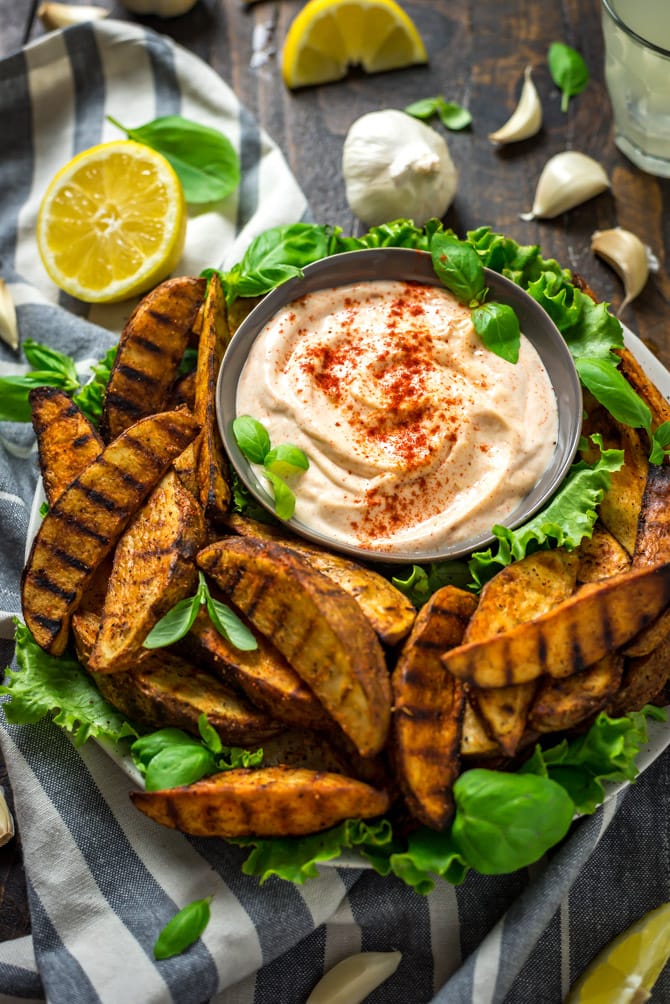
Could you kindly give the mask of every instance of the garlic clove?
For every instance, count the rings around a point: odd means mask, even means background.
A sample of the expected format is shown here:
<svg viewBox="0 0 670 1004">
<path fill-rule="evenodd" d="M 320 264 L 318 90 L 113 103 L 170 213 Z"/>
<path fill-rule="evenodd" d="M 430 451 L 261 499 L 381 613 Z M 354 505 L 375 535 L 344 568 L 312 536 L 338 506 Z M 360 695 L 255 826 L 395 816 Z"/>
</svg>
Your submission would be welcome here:
<svg viewBox="0 0 670 1004">
<path fill-rule="evenodd" d="M 4 280 L 0 278 L 0 337 L 8 346 L 14 350 L 18 350 L 19 346 L 19 338 L 15 307 L 9 290 Z"/>
<path fill-rule="evenodd" d="M 575 151 L 564 151 L 549 159 L 542 170 L 537 186 L 532 209 L 529 213 L 521 214 L 520 218 L 527 221 L 537 218 L 551 219 L 597 195 L 608 188 L 610 183 L 604 168 L 597 161 L 582 153 Z"/>
<path fill-rule="evenodd" d="M 489 140 L 496 144 L 504 144 L 524 140 L 538 133 L 542 125 L 542 108 L 539 96 L 532 79 L 532 66 L 526 66 L 524 73 L 524 81 L 518 103 L 513 113 L 503 126 L 488 135 Z"/>
<path fill-rule="evenodd" d="M 109 12 L 105 9 L 97 6 L 87 5 L 78 5 L 54 2 L 43 2 L 37 12 L 39 18 L 47 29 L 57 29 L 84 22 L 103 18 L 108 16 Z"/>
<path fill-rule="evenodd" d="M 13 817 L 9 810 L 2 787 L 0 787 L 0 847 L 8 842 L 15 836 L 15 829 Z"/>
<path fill-rule="evenodd" d="M 397 951 L 390 952 L 366 952 L 355 954 L 344 959 L 327 972 L 317 984 L 305 1004 L 359 1004 L 376 988 L 395 972 L 401 960 L 401 953 Z"/>
<path fill-rule="evenodd" d="M 613 268 L 624 284 L 624 298 L 617 312 L 619 317 L 626 306 L 642 291 L 647 281 L 650 269 L 650 251 L 635 234 L 620 227 L 602 231 L 595 231 L 591 238 L 591 250 Z"/>
</svg>

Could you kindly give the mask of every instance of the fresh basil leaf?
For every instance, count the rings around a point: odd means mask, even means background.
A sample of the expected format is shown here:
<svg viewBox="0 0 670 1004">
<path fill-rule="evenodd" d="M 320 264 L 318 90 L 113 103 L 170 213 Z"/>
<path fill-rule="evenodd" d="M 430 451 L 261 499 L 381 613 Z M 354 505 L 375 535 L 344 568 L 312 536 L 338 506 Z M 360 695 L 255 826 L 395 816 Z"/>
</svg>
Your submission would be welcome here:
<svg viewBox="0 0 670 1004">
<path fill-rule="evenodd" d="M 271 444 L 269 435 L 262 423 L 250 416 L 244 415 L 235 418 L 233 422 L 233 432 L 238 446 L 245 457 L 252 463 L 262 464 L 270 450 Z"/>
<path fill-rule="evenodd" d="M 96 426 L 101 418 L 104 397 L 118 349 L 118 345 L 113 345 L 99 362 L 91 367 L 93 379 L 83 385 L 79 391 L 75 394 L 73 399 L 80 409 Z"/>
<path fill-rule="evenodd" d="M 12 376 L 0 377 L 0 421 L 30 422 L 32 413 L 28 396 L 32 389 L 43 386 L 51 386 L 66 389 L 67 379 L 60 373 L 45 371 L 36 371 L 27 374 Z"/>
<path fill-rule="evenodd" d="M 285 521 L 291 519 L 294 514 L 296 500 L 293 492 L 282 479 L 271 471 L 265 470 L 265 475 L 273 488 L 275 511 L 278 518 Z"/>
<path fill-rule="evenodd" d="M 179 911 L 163 928 L 154 946 L 154 957 L 158 960 L 166 959 L 183 952 L 198 940 L 208 925 L 210 918 L 210 903 L 213 897 L 194 901 Z"/>
<path fill-rule="evenodd" d="M 45 501 L 41 503 L 39 510 L 39 514 L 41 518 L 45 517 L 49 510 L 49 502 Z"/>
<path fill-rule="evenodd" d="M 519 356 L 521 333 L 518 319 L 512 307 L 492 300 L 472 309 L 472 321 L 478 335 L 489 350 L 510 363 L 516 364 Z"/>
<path fill-rule="evenodd" d="M 662 463 L 668 452 L 668 448 L 670 445 L 670 420 L 660 424 L 654 432 L 652 438 L 652 445 L 649 457 L 649 462 L 658 465 Z"/>
<path fill-rule="evenodd" d="M 208 593 L 207 602 L 207 609 L 211 620 L 218 632 L 228 639 L 236 648 L 242 651 L 252 651 L 258 649 L 258 644 L 252 632 L 228 606 L 213 598 Z"/>
<path fill-rule="evenodd" d="M 431 252 L 433 267 L 441 283 L 455 295 L 460 302 L 468 305 L 481 300 L 485 295 L 485 281 L 484 270 L 478 255 L 472 247 L 447 233 L 436 233 L 431 242 Z"/>
<path fill-rule="evenodd" d="M 452 131 L 459 131 L 468 127 L 472 122 L 472 116 L 469 111 L 456 103 L 439 100 L 437 110 L 441 123 L 448 129 Z"/>
<path fill-rule="evenodd" d="M 263 232 L 251 242 L 240 263 L 241 275 L 264 273 L 271 268 L 291 265 L 300 268 L 307 264 L 328 256 L 330 251 L 331 228 L 309 223 L 298 223 L 271 228 Z"/>
<path fill-rule="evenodd" d="M 277 265 L 240 275 L 235 284 L 235 288 L 238 296 L 251 297 L 263 295 L 291 278 L 300 278 L 304 274 L 301 268 L 291 265 Z"/>
<path fill-rule="evenodd" d="M 456 812 L 451 830 L 453 841 L 468 864 L 483 874 L 503 874 L 515 871 L 534 862 L 566 835 L 574 815 L 575 807 L 567 792 L 557 783 L 547 778 L 531 774 L 515 774 L 476 768 L 461 773 L 454 785 Z"/>
<path fill-rule="evenodd" d="M 195 621 L 200 605 L 200 598 L 196 596 L 184 598 L 173 607 L 156 623 L 143 642 L 143 647 L 150 649 L 160 648 L 173 643 L 186 635 Z"/>
<path fill-rule="evenodd" d="M 57 350 L 28 338 L 22 343 L 22 349 L 27 360 L 34 369 L 59 373 L 65 378 L 63 385 L 71 389 L 79 386 L 79 381 L 73 359 Z"/>
<path fill-rule="evenodd" d="M 582 56 L 573 48 L 563 43 L 555 42 L 550 45 L 548 52 L 548 64 L 552 80 L 562 92 L 561 111 L 567 112 L 570 98 L 577 95 L 583 91 L 589 82 L 589 70 Z"/>
<path fill-rule="evenodd" d="M 130 749 L 131 757 L 138 768 L 143 774 L 152 759 L 160 753 L 163 749 L 180 745 L 192 745 L 194 741 L 193 737 L 180 729 L 172 727 L 168 727 L 140 737 L 132 745 Z"/>
<path fill-rule="evenodd" d="M 305 453 L 299 448 L 290 444 L 281 444 L 268 452 L 264 459 L 264 468 L 281 477 L 287 477 L 309 469 L 309 461 Z"/>
<path fill-rule="evenodd" d="M 151 758 L 146 766 L 145 779 L 145 787 L 147 791 L 158 791 L 193 783 L 217 771 L 216 761 L 212 752 L 192 737 L 191 742 L 167 745 Z"/>
<path fill-rule="evenodd" d="M 218 130 L 176 115 L 162 116 L 137 128 L 126 128 L 109 115 L 107 119 L 122 130 L 131 139 L 155 149 L 169 161 L 180 179 L 187 202 L 197 204 L 220 201 L 237 188 L 240 180 L 240 167 L 239 158 L 229 139 Z"/>
<path fill-rule="evenodd" d="M 202 740 L 206 747 L 214 754 L 220 754 L 224 748 L 220 737 L 218 733 L 208 721 L 205 712 L 198 717 L 198 729 Z"/>
<path fill-rule="evenodd" d="M 596 358 L 580 358 L 574 361 L 581 382 L 606 409 L 619 421 L 628 426 L 650 430 L 651 424 L 651 412 L 649 408 L 636 393 L 614 363 L 608 359 Z"/>
<path fill-rule="evenodd" d="M 405 113 L 419 119 L 426 120 L 437 114 L 440 100 L 439 96 L 417 100 L 404 108 Z"/>
</svg>

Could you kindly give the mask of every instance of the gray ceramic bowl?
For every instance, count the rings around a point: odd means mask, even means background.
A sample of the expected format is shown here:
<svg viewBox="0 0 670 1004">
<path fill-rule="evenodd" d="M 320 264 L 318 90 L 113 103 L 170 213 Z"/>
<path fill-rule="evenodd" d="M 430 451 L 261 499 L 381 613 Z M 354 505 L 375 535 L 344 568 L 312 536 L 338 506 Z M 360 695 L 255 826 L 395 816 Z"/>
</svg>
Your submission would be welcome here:
<svg viewBox="0 0 670 1004">
<path fill-rule="evenodd" d="M 320 289 L 362 281 L 383 279 L 412 281 L 439 286 L 429 253 L 406 249 L 385 248 L 342 253 L 305 266 L 304 277 L 289 280 L 266 295 L 237 330 L 227 350 L 220 372 L 217 387 L 217 412 L 220 431 L 227 453 L 240 478 L 254 497 L 270 512 L 274 512 L 272 497 L 252 466 L 240 452 L 232 431 L 232 423 L 236 416 L 236 393 L 238 381 L 252 344 L 265 325 L 278 310 L 295 299 Z M 582 425 L 582 397 L 580 383 L 566 343 L 547 314 L 526 292 L 509 280 L 487 269 L 486 282 L 492 299 L 511 305 L 517 313 L 522 330 L 537 350 L 551 379 L 558 406 L 558 429 L 557 444 L 549 466 L 524 500 L 504 523 L 511 528 L 521 525 L 548 502 L 563 480 L 576 452 Z M 294 518 L 287 523 L 296 533 L 320 545 L 363 560 L 385 563 L 402 564 L 454 559 L 489 546 L 495 538 L 489 532 L 434 550 L 415 550 L 393 554 L 339 544 Z"/>
</svg>

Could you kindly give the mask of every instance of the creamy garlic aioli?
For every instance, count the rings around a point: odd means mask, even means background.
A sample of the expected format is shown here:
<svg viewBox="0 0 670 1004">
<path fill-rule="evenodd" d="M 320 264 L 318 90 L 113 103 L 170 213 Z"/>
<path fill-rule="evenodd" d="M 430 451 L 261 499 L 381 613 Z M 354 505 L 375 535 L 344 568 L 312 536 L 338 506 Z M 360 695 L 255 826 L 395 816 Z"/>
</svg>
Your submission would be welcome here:
<svg viewBox="0 0 670 1004">
<path fill-rule="evenodd" d="M 473 328 L 470 312 L 444 288 L 397 281 L 368 281 L 311 293 L 280 310 L 256 338 L 242 373 L 237 391 L 236 414 L 249 414 L 266 425 L 273 445 L 292 443 L 307 453 L 311 468 L 291 481 L 297 498 L 295 516 L 307 526 L 347 545 L 388 552 L 432 549 L 484 532 L 511 514 L 547 468 L 555 447 L 558 424 L 556 400 L 546 371 L 535 349 L 523 335 L 518 364 L 507 363 L 484 346 Z"/>
</svg>

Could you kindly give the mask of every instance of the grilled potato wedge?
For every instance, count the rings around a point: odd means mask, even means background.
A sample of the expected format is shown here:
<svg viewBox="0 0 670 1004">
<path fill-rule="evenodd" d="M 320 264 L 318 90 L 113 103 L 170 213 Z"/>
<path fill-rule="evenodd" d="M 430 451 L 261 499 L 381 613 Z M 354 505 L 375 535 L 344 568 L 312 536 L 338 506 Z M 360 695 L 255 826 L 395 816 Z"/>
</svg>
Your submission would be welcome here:
<svg viewBox="0 0 670 1004">
<path fill-rule="evenodd" d="M 655 429 L 663 423 L 670 420 L 670 404 L 648 376 L 640 363 L 630 350 L 624 347 L 615 351 L 621 359 L 620 370 L 625 378 L 650 409 L 652 414 L 652 428 Z"/>
<path fill-rule="evenodd" d="M 624 450 L 624 463 L 621 469 L 611 474 L 611 487 L 605 494 L 599 509 L 600 520 L 631 556 L 634 552 L 638 518 L 647 477 L 648 461 L 648 449 L 645 434 L 639 430 L 630 428 L 616 421 L 602 406 L 587 406 L 588 413 L 583 425 L 584 435 L 600 432 L 605 448 L 615 448 Z M 586 459 L 594 460 L 598 448 L 591 446 L 583 454 Z M 585 404 L 590 400 L 586 395 Z"/>
<path fill-rule="evenodd" d="M 440 660 L 441 653 L 460 643 L 467 624 L 478 603 L 472 594 L 448 585 L 435 592 L 419 612 L 409 637 L 404 645 L 392 676 L 392 688 L 394 704 L 392 723 L 392 753 L 397 776 L 407 804 L 414 816 L 432 829 L 443 830 L 453 815 L 454 808 L 451 790 L 460 768 L 461 721 L 464 708 L 464 688 L 460 681 L 446 672 Z"/>
<path fill-rule="evenodd" d="M 118 672 L 135 666 L 148 652 L 143 643 L 151 629 L 180 600 L 194 593 L 197 582 L 196 554 L 207 539 L 201 506 L 182 485 L 176 473 L 170 469 L 140 509 L 120 539 L 115 550 L 113 567 L 105 598 L 100 629 L 89 663 L 89 670 L 96 673 Z"/>
<path fill-rule="evenodd" d="M 141 300 L 124 327 L 104 398 L 100 432 L 107 443 L 141 418 L 164 411 L 168 408 L 171 389 L 177 375 L 178 367 L 189 339 L 190 330 L 203 299 L 206 280 L 192 277 L 178 277 L 164 281 Z"/>
<path fill-rule="evenodd" d="M 578 561 L 577 555 L 561 549 L 550 551 L 539 551 L 504 568 L 487 583 L 482 590 L 477 607 L 467 627 L 464 638 L 465 642 L 479 641 L 511 629 L 544 613 L 569 597 L 575 589 Z M 471 688 L 469 696 L 491 736 L 507 756 L 514 755 L 526 729 L 528 711 L 535 695 L 535 680 L 527 683 L 488 689 Z"/>
<path fill-rule="evenodd" d="M 53 505 L 63 492 L 87 465 L 99 455 L 103 448 L 103 441 L 92 424 L 67 394 L 59 388 L 44 386 L 35 388 L 29 394 L 32 416 L 32 424 L 36 435 L 39 461 L 45 493 L 49 505 Z"/>
<path fill-rule="evenodd" d="M 407 636 L 416 616 L 416 611 L 410 600 L 381 575 L 351 560 L 324 550 L 287 535 L 280 529 L 232 513 L 227 520 L 228 525 L 242 536 L 256 537 L 263 540 L 275 540 L 292 550 L 306 557 L 310 565 L 330 578 L 356 600 L 384 644 L 393 646 Z"/>
<path fill-rule="evenodd" d="M 623 645 L 650 623 L 670 604 L 670 562 L 650 569 L 640 569 L 596 583 L 587 585 L 544 615 L 484 641 L 467 643 L 442 656 L 446 668 L 460 678 L 481 687 L 495 687 L 529 682 L 544 673 L 561 678 L 584 669 Z"/>
<path fill-rule="evenodd" d="M 273 766 L 256 769 L 235 769 L 218 774 L 187 786 L 154 792 L 131 791 L 131 798 L 136 807 L 158 823 L 193 835 L 230 837 L 253 836 L 299 836 L 324 830 L 347 818 L 370 818 L 384 813 L 390 804 L 388 795 L 362 782 L 337 774 L 283 766 Z"/>
<path fill-rule="evenodd" d="M 613 697 L 611 705 L 607 709 L 608 713 L 616 715 L 639 710 L 646 704 L 652 702 L 663 689 L 670 677 L 670 635 L 666 635 L 657 648 L 643 656 L 633 658 L 627 657 L 624 666 L 624 671 L 619 692 Z"/>
<path fill-rule="evenodd" d="M 142 420 L 110 443 L 96 459 L 86 467 L 50 508 L 40 526 L 23 573 L 21 587 L 24 620 L 39 645 L 53 655 L 62 655 L 67 644 L 70 619 L 97 568 L 112 549 L 131 518 L 165 472 L 172 459 L 182 451 L 197 431 L 196 422 L 186 410 L 159 414 Z"/>
<path fill-rule="evenodd" d="M 461 742 L 460 751 L 461 757 L 466 757 L 472 759 L 487 758 L 501 756 L 502 752 L 498 743 L 491 738 L 478 711 L 466 697 L 461 730 Z"/>
<path fill-rule="evenodd" d="M 383 748 L 389 730 L 391 698 L 389 677 L 380 642 L 354 599 L 309 564 L 303 557 L 278 544 L 251 539 L 228 539 L 215 543 L 199 553 L 198 564 L 249 619 L 255 627 L 269 638 L 308 685 L 363 756 L 373 756 Z"/>
<path fill-rule="evenodd" d="M 231 683 L 245 693 L 253 704 L 287 724 L 312 729 L 327 729 L 332 727 L 332 720 L 312 691 L 275 647 L 260 632 L 253 630 L 259 647 L 251 651 L 242 651 L 236 648 L 215 629 L 206 611 L 201 610 L 191 630 L 179 646 L 195 663 L 203 665 L 220 678 Z"/>
<path fill-rule="evenodd" d="M 626 572 L 631 566 L 630 556 L 609 531 L 601 523 L 596 523 L 591 537 L 583 539 L 576 551 L 579 561 L 577 572 L 577 583 L 582 584 L 599 581 L 606 578 Z"/>
<path fill-rule="evenodd" d="M 615 652 L 609 654 L 590 667 L 563 679 L 544 678 L 539 684 L 536 696 L 528 717 L 530 726 L 540 733 L 565 730 L 578 724 L 605 707 L 616 692 L 621 681 L 624 659 L 621 653 Z"/>
<path fill-rule="evenodd" d="M 218 430 L 216 414 L 216 385 L 221 362 L 230 339 L 226 315 L 226 305 L 221 282 L 215 274 L 209 280 L 207 295 L 203 309 L 196 374 L 194 416 L 201 429 L 198 439 L 198 460 L 196 469 L 200 499 L 208 521 L 223 522 L 231 503 L 230 475 Z"/>
<path fill-rule="evenodd" d="M 670 560 L 670 467 L 650 465 L 638 523 L 638 528 L 632 564 L 633 568 L 649 567 Z M 625 648 L 625 654 L 632 657 L 648 656 L 661 645 L 670 632 L 670 611 L 665 611 L 659 618 L 639 633 Z"/>
</svg>

